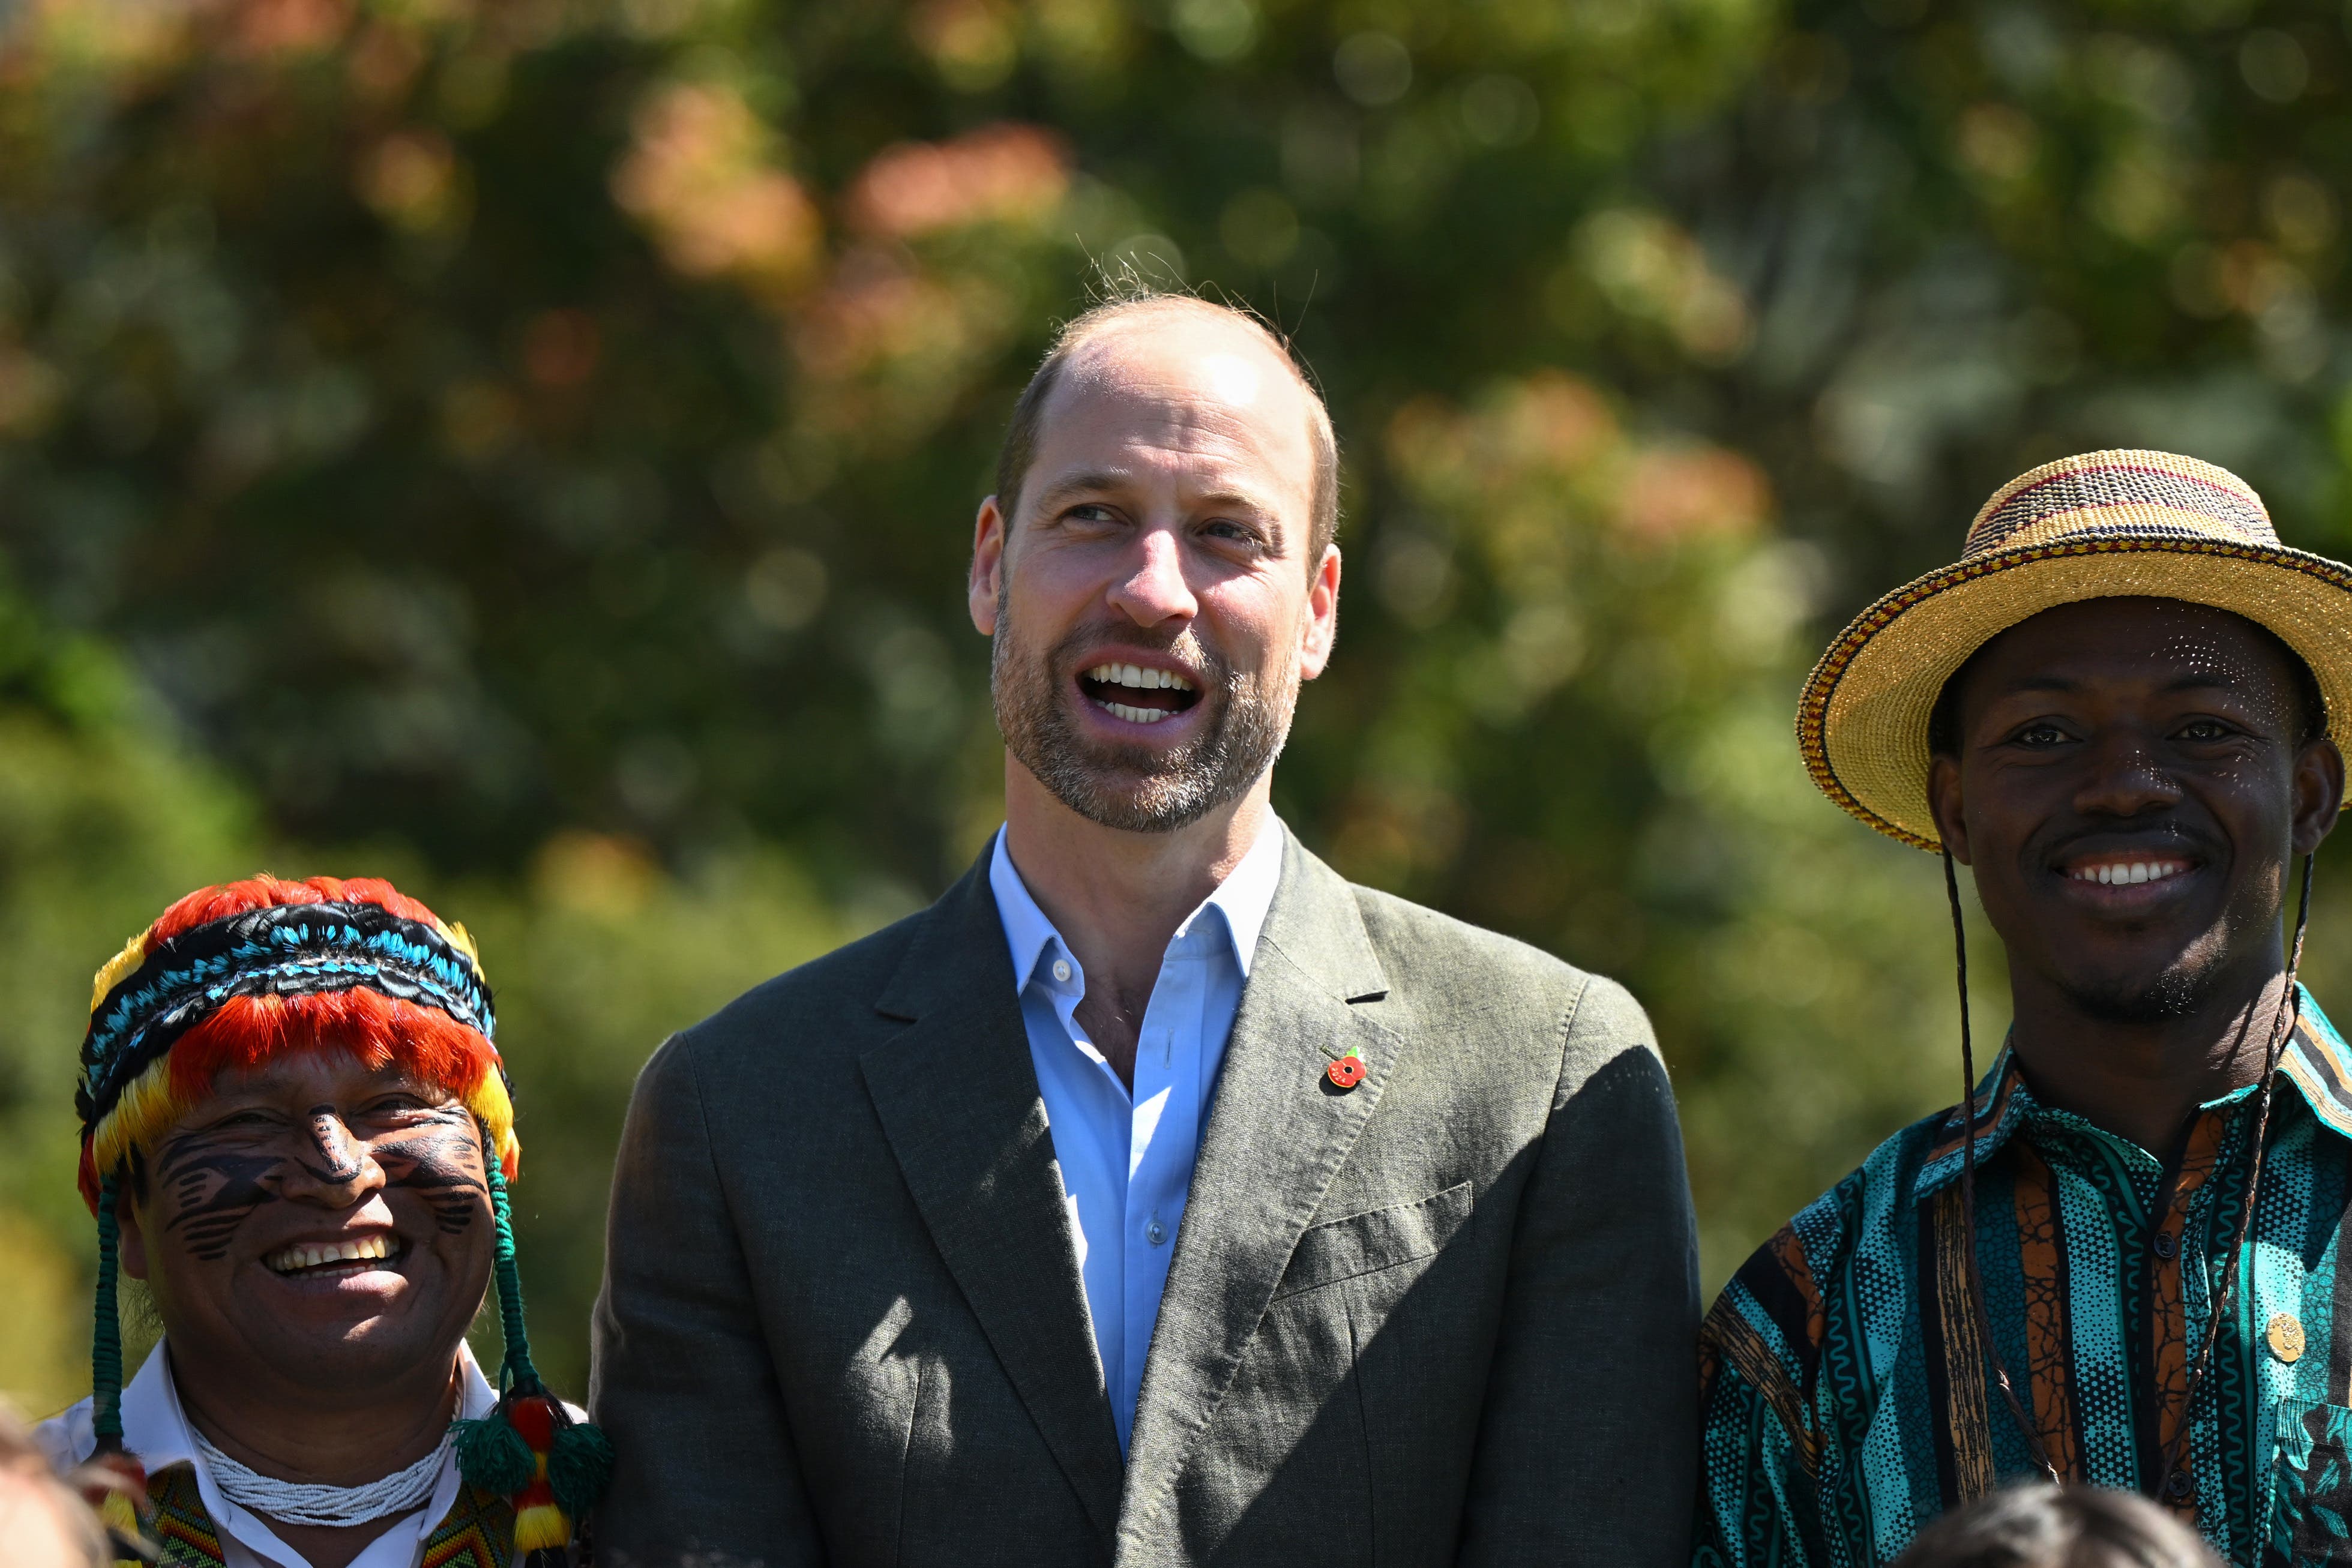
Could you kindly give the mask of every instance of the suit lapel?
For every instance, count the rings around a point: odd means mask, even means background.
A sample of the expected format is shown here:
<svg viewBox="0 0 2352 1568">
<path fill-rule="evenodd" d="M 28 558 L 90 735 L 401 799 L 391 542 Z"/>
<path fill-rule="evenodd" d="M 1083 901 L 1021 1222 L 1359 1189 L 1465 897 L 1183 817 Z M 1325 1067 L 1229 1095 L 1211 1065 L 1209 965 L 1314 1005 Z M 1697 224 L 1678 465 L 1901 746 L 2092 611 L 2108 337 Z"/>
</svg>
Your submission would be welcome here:
<svg viewBox="0 0 2352 1568">
<path fill-rule="evenodd" d="M 934 907 L 877 1007 L 884 1014 L 911 1020 L 906 1030 L 861 1055 L 863 1073 L 883 1128 L 924 1223 L 1029 1413 L 1108 1542 L 1115 1530 L 1122 1467 L 1065 1201 L 984 856 Z"/>
<path fill-rule="evenodd" d="M 1301 1235 L 1381 1097 L 1402 1042 L 1392 1005 L 1374 1009 L 1389 989 L 1348 884 L 1293 839 L 1229 1040 L 1149 1354 L 1130 1445 L 1121 1518 L 1144 1530 L 1228 1386 Z M 1363 1058 L 1367 1075 L 1352 1091 L 1335 1093 L 1324 1077 L 1330 1062 L 1352 1051 Z"/>
</svg>

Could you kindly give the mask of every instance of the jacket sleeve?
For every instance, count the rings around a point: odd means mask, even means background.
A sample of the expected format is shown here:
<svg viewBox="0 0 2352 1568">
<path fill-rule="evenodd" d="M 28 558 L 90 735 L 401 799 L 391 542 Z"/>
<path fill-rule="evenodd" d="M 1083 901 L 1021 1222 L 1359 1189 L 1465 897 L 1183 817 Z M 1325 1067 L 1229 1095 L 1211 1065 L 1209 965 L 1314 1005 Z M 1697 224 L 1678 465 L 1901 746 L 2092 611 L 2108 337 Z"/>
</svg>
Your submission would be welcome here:
<svg viewBox="0 0 2352 1568">
<path fill-rule="evenodd" d="M 667 1041 L 642 1071 L 632 1097 L 617 1156 L 608 1226 L 605 1273 L 593 1323 L 592 1407 L 616 1450 L 613 1484 L 596 1521 L 598 1561 L 607 1568 L 798 1568 L 824 1562 L 779 1381 L 754 1304 L 751 1278 L 715 1155 L 691 1042 L 681 1035 Z"/>
<path fill-rule="evenodd" d="M 1673 1094 L 1645 1014 L 1622 986 L 1596 977 L 1586 984 L 1569 1014 L 1559 1089 L 1517 1218 L 1509 1283 L 1473 1463 L 1459 1563 L 1606 1563 L 1616 1568 L 1681 1568 L 1687 1561 L 1696 1445 L 1697 1273 L 1695 1227 Z"/>
</svg>

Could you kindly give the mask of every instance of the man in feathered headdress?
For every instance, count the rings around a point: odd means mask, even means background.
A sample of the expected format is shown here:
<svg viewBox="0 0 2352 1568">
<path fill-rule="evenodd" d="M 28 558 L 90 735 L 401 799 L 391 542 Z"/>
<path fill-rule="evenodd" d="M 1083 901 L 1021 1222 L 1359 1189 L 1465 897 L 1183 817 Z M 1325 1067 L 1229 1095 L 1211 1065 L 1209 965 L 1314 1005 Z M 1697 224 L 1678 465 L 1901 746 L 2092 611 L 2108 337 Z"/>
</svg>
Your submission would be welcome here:
<svg viewBox="0 0 2352 1568">
<path fill-rule="evenodd" d="M 98 1460 L 133 1476 L 109 1504 L 118 1536 L 160 1542 L 163 1563 L 235 1568 L 503 1568 L 565 1563 L 610 1461 L 602 1437 L 545 1391 L 529 1358 L 506 1193 L 520 1156 L 488 991 L 470 937 L 382 881 L 262 877 L 189 894 L 98 972 L 77 1100 L 83 1125 L 79 1183 L 99 1223 L 100 1260 L 92 1396 L 42 1427 L 39 1437 L 60 1466 Z M 125 1387 L 115 1301 L 117 1267 L 151 1288 L 163 1341 Z M 463 1338 L 495 1274 L 507 1349 L 497 1388 L 484 1378 Z"/>
<path fill-rule="evenodd" d="M 1699 1563 L 1860 1566 L 1893 1561 L 1934 1517 L 2020 1479 L 2089 1484 L 2150 1494 L 2239 1565 L 2352 1562 L 2352 1051 L 2296 980 L 2314 854 L 2345 802 L 2345 727 L 2352 721 L 2352 568 L 2282 545 L 2256 493 L 2219 467 L 2167 453 L 2109 450 L 2044 465 L 2001 487 L 1978 514 L 1960 560 L 1888 594 L 1852 622 L 1817 665 L 1800 708 L 1799 737 L 1815 781 L 1840 805 L 1882 832 L 1941 855 L 1956 936 L 1961 931 L 1957 864 L 1965 864 L 2007 956 L 2013 1021 L 2006 1046 L 1976 1082 L 1960 943 L 1961 1044 L 1969 1100 L 1897 1134 L 1742 1266 L 1705 1322 Z M 2303 892 L 2292 943 L 2280 929 L 2299 864 Z"/>
</svg>

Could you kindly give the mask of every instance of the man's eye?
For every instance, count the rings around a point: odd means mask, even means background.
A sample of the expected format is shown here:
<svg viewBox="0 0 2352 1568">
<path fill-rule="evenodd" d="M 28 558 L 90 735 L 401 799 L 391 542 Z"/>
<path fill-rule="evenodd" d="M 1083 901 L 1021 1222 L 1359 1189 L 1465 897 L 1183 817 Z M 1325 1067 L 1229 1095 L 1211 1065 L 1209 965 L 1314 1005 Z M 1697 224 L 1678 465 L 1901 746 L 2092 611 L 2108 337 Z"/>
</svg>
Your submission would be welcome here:
<svg viewBox="0 0 2352 1568">
<path fill-rule="evenodd" d="M 1204 525 L 1202 532 L 1219 538 L 1245 543 L 1255 541 L 1255 533 L 1244 525 L 1227 520 L 1219 519 Z"/>
<path fill-rule="evenodd" d="M 2069 738 L 2062 727 L 2051 723 L 2037 723 L 2021 729 L 2012 737 L 2013 743 L 2033 748 L 2044 748 L 2063 743 Z"/>
<path fill-rule="evenodd" d="M 1115 515 L 1109 507 L 1101 504 L 1087 503 L 1071 507 L 1064 515 L 1066 520 L 1080 522 L 1104 524 L 1115 522 Z"/>
<path fill-rule="evenodd" d="M 2187 741 L 2210 743 L 2228 738 L 2232 733 L 2230 727 L 2216 719 L 2202 718 L 2190 721 L 2180 728 L 2177 737 Z"/>
</svg>

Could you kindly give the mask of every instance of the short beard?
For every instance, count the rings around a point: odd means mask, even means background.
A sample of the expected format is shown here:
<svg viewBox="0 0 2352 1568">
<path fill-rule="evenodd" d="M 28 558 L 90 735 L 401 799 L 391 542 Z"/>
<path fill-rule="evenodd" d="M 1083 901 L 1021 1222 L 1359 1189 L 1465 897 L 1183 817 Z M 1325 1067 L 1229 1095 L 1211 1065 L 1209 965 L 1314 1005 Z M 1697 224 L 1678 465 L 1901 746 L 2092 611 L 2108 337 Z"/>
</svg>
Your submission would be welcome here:
<svg viewBox="0 0 2352 1568">
<path fill-rule="evenodd" d="M 2212 967 L 2199 969 L 2174 968 L 2160 975 L 2151 983 L 2140 987 L 2067 988 L 2068 998 L 2085 1016 L 2104 1023 L 2128 1026 L 2144 1026 L 2197 1016 L 2213 998 L 2218 989 L 2218 975 Z"/>
<path fill-rule="evenodd" d="M 1207 721 L 1193 740 L 1166 754 L 1138 746 L 1091 743 L 1081 734 L 1066 695 L 1079 658 L 1103 640 L 1097 629 L 1081 627 L 1041 657 L 1013 637 L 1006 596 L 1001 593 L 992 650 L 992 693 L 999 729 L 1011 754 L 1066 807 L 1098 825 L 1123 831 L 1165 833 L 1183 828 L 1244 796 L 1275 763 L 1286 741 L 1298 692 L 1296 677 L 1272 685 L 1225 664 L 1188 632 L 1170 644 L 1203 677 L 1199 697 Z"/>
<path fill-rule="evenodd" d="M 2137 982 L 2106 978 L 2063 983 L 2069 999 L 2086 1016 L 2106 1024 L 2145 1026 L 2197 1016 L 2211 1006 L 2222 989 L 2231 969 L 2226 943 L 2209 945 L 2200 940 L 2150 980 Z"/>
</svg>

